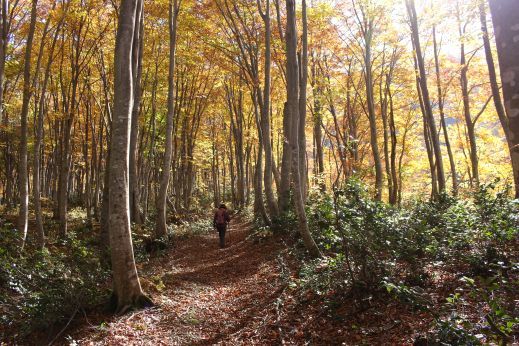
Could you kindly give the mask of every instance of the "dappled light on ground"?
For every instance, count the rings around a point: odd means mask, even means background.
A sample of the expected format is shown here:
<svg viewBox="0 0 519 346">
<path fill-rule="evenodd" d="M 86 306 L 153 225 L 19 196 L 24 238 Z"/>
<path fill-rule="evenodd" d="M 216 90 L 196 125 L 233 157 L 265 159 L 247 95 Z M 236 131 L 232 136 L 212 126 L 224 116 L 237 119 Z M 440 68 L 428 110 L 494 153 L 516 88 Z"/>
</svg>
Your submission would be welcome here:
<svg viewBox="0 0 519 346">
<path fill-rule="evenodd" d="M 238 343 L 261 343 L 272 338 L 277 333 L 276 320 L 276 303 L 282 289 L 282 283 L 279 277 L 280 272 L 276 258 L 283 246 L 279 241 L 271 240 L 263 244 L 256 244 L 246 239 L 250 229 L 250 224 L 236 220 L 232 225 L 227 240 L 228 244 L 225 249 L 219 249 L 216 231 L 207 235 L 181 240 L 163 256 L 155 258 L 140 268 L 143 287 L 150 293 L 157 304 L 155 308 L 136 312 L 120 317 L 116 317 L 98 326 L 86 326 L 70 336 L 81 344 L 127 345 L 132 343 L 161 345 L 182 344 L 207 345 L 223 342 L 231 344 Z"/>
</svg>

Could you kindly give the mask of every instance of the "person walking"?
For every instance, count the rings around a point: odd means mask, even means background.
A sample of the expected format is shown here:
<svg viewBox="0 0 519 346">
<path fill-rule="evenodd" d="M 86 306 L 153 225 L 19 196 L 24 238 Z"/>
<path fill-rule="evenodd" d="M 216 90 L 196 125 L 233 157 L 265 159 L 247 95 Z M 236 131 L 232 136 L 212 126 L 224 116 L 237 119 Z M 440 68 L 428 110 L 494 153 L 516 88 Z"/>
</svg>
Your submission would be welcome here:
<svg viewBox="0 0 519 346">
<path fill-rule="evenodd" d="M 225 235 L 227 227 L 230 222 L 230 216 L 225 205 L 226 204 L 220 204 L 219 208 L 215 212 L 213 221 L 213 225 L 219 233 L 220 249 L 225 247 Z"/>
</svg>

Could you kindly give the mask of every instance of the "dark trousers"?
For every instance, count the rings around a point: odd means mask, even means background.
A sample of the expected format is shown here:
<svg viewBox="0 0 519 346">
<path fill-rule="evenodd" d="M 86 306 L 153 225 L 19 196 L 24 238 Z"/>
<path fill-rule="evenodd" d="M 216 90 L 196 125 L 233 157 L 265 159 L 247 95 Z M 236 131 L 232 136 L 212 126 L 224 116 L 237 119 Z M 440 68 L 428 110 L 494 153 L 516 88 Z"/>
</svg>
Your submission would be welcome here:
<svg viewBox="0 0 519 346">
<path fill-rule="evenodd" d="M 217 225 L 216 227 L 218 231 L 219 235 L 220 245 L 221 248 L 224 248 L 225 246 L 225 238 L 226 226 L 225 224 L 223 225 Z"/>
</svg>

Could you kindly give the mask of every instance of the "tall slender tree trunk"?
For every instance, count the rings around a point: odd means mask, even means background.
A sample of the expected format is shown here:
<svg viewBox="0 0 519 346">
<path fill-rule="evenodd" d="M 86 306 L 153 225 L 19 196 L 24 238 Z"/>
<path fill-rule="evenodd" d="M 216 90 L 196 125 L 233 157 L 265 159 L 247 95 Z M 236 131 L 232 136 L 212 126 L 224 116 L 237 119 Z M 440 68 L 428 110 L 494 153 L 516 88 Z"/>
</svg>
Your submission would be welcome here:
<svg viewBox="0 0 519 346">
<path fill-rule="evenodd" d="M 106 129 L 107 135 L 106 134 L 107 142 L 107 150 L 105 156 L 105 163 L 103 179 L 103 185 L 101 201 L 100 224 L 100 237 L 103 244 L 109 244 L 109 193 L 110 181 L 109 177 L 111 137 L 113 117 L 113 113 L 110 101 L 109 87 L 104 64 L 104 59 L 102 51 L 100 53 L 100 71 L 103 87 L 104 105 L 106 121 L 108 125 Z"/>
<path fill-rule="evenodd" d="M 458 194 L 458 180 L 453 152 L 451 146 L 445 117 L 444 104 L 444 99 L 441 81 L 440 72 L 439 57 L 439 53 L 437 45 L 436 32 L 436 28 L 437 27 L 433 26 L 433 39 L 434 53 L 435 67 L 436 79 L 438 98 L 438 109 L 439 107 L 441 125 L 443 130 L 445 144 L 447 151 L 449 159 L 450 168 L 452 179 L 452 191 L 455 196 Z"/>
<path fill-rule="evenodd" d="M 59 232 L 62 237 L 67 233 L 68 223 L 67 216 L 69 191 L 71 187 L 70 183 L 71 179 L 70 170 L 72 163 L 70 159 L 70 153 L 74 150 L 71 150 L 72 132 L 76 108 L 76 103 L 78 80 L 79 66 L 73 62 L 72 75 L 71 100 L 65 112 L 67 117 L 62 122 L 63 139 L 61 145 L 58 184 L 58 206 Z M 75 51 L 78 56 L 80 51 Z"/>
<path fill-rule="evenodd" d="M 287 94 L 287 113 L 290 114 L 290 121 L 293 131 L 289 139 L 292 155 L 292 174 L 294 185 L 294 200 L 295 208 L 299 223 L 299 231 L 307 249 L 312 257 L 321 257 L 320 251 L 313 239 L 308 226 L 305 209 L 302 184 L 301 180 L 299 156 L 300 154 L 299 149 L 298 130 L 300 127 L 299 104 L 300 100 L 299 96 L 299 82 L 297 56 L 297 36 L 296 21 L 295 0 L 286 0 L 287 20 L 286 32 L 285 39 L 286 37 Z"/>
<path fill-rule="evenodd" d="M 303 200 L 305 203 L 308 192 L 307 178 L 306 147 L 306 112 L 308 73 L 308 33 L 307 10 L 306 0 L 302 0 L 301 16 L 302 24 L 301 53 L 299 61 L 299 116 L 298 135 L 299 157 L 299 163 L 300 181 Z"/>
<path fill-rule="evenodd" d="M 465 55 L 465 28 L 461 22 L 461 17 L 458 2 L 457 12 L 458 28 L 460 44 L 460 81 L 463 105 L 463 112 L 466 125 L 468 141 L 469 141 L 469 153 L 471 168 L 472 178 L 470 182 L 471 186 L 475 185 L 475 187 L 479 187 L 479 162 L 477 152 L 477 147 L 475 129 L 475 124 L 471 117 L 470 104 L 468 85 L 468 64 Z"/>
<path fill-rule="evenodd" d="M 103 132 L 104 134 L 103 114 L 99 117 L 98 144 L 99 146 L 97 160 L 96 176 L 95 181 L 96 179 L 96 184 L 94 190 L 94 197 L 93 201 L 94 211 L 94 216 L 96 220 L 100 220 L 99 219 L 100 192 L 102 184 L 101 183 L 101 177 L 102 165 L 103 161 L 102 159 L 104 150 L 103 149 L 104 137 Z"/>
<path fill-rule="evenodd" d="M 134 102 L 132 112 L 132 116 L 130 142 L 130 173 L 129 177 L 130 187 L 130 206 L 131 220 L 137 224 L 142 224 L 142 214 L 140 206 L 140 196 L 138 166 L 138 145 L 137 145 L 139 133 L 139 116 L 141 105 L 141 83 L 142 69 L 143 47 L 144 39 L 143 35 L 144 31 L 144 0 L 139 0 L 137 10 L 137 20 L 138 24 L 135 28 L 132 51 L 132 69 L 134 85 Z"/>
<path fill-rule="evenodd" d="M 56 27 L 54 36 L 49 53 L 49 56 L 45 71 L 44 77 L 38 102 L 36 122 L 36 131 L 33 153 L 33 199 L 36 222 L 36 227 L 37 241 L 39 248 L 44 248 L 44 236 L 43 219 L 40 199 L 41 195 L 40 186 L 41 186 L 40 167 L 41 146 L 43 139 L 44 116 L 45 110 L 45 96 L 50 75 L 53 59 L 52 59 L 62 23 L 62 19 Z"/>
<path fill-rule="evenodd" d="M 423 126 L 423 136 L 427 154 L 430 169 L 431 177 L 431 197 L 436 198 L 438 194 L 438 185 L 437 172 L 435 168 L 433 148 L 432 149 L 430 138 L 430 126 L 429 126 L 424 104 L 423 97 L 419 80 L 420 80 L 419 73 L 417 67 L 417 60 L 414 56 L 414 63 L 416 74 L 416 87 L 419 100 L 420 109 L 422 114 Z"/>
<path fill-rule="evenodd" d="M 0 120 L 2 123 L 4 129 L 0 131 L 0 139 L 3 143 L 4 158 L 5 162 L 5 183 L 2 201 L 8 209 L 11 206 L 12 190 L 11 166 L 10 161 L 10 138 L 8 130 L 7 132 L 8 123 L 8 119 L 4 109 L 4 88 L 5 70 L 6 54 L 8 39 L 9 15 L 9 8 L 7 0 L 1 0 L 0 3 Z"/>
<path fill-rule="evenodd" d="M 312 66 L 311 70 L 312 74 L 311 82 L 313 95 L 313 131 L 315 150 L 315 174 L 318 181 L 321 179 L 324 172 L 324 159 L 322 129 L 322 106 L 321 102 L 323 93 L 319 78 L 318 68 L 314 58 L 312 60 Z M 326 186 L 323 181 L 319 183 L 323 191 Z"/>
<path fill-rule="evenodd" d="M 388 201 L 391 201 L 391 197 L 393 194 L 394 185 L 393 184 L 393 177 L 391 172 L 390 148 L 388 111 L 389 106 L 388 95 L 388 91 L 390 87 L 390 78 L 388 75 L 386 78 L 386 86 L 382 86 L 383 80 L 382 76 L 380 76 L 379 89 L 379 97 L 380 101 L 381 115 L 383 127 L 383 148 L 386 178 L 387 182 L 388 192 Z"/>
<path fill-rule="evenodd" d="M 439 193 L 445 192 L 445 178 L 440 143 L 435 119 L 433 113 L 427 83 L 427 75 L 420 42 L 419 33 L 418 22 L 414 0 L 406 0 L 407 8 L 411 25 L 412 39 L 414 43 L 415 52 L 419 74 L 419 81 L 423 102 L 424 109 L 427 120 L 427 124 L 429 128 L 429 134 L 435 159 L 435 167 L 437 171 L 437 174 Z"/>
<path fill-rule="evenodd" d="M 263 101 L 261 111 L 261 137 L 262 137 L 265 154 L 264 182 L 265 192 L 269 213 L 271 218 L 277 217 L 278 213 L 278 207 L 274 196 L 272 180 L 273 170 L 273 160 L 271 136 L 270 121 L 269 117 L 270 111 L 271 68 L 271 32 L 270 9 L 270 0 L 266 0 L 265 12 L 262 12 L 260 2 L 258 1 L 258 7 L 265 25 L 265 57 L 264 78 Z"/>
<path fill-rule="evenodd" d="M 504 107 L 508 117 L 508 123 L 511 152 L 511 157 L 514 181 L 515 185 L 515 197 L 519 199 L 519 42 L 518 38 L 519 18 L 519 2 L 515 0 L 489 0 L 490 8 L 494 29 L 503 91 Z"/>
<path fill-rule="evenodd" d="M 172 144 L 173 137 L 175 110 L 174 90 L 175 84 L 174 76 L 175 68 L 176 40 L 178 14 L 180 9 L 179 4 L 181 0 L 170 0 L 169 5 L 169 33 L 170 37 L 168 87 L 168 96 L 166 128 L 165 149 L 164 158 L 160 180 L 160 186 L 156 204 L 157 214 L 155 226 L 155 236 L 160 237 L 167 234 L 166 216 L 167 196 L 172 159 L 173 143 Z"/>
<path fill-rule="evenodd" d="M 367 16 L 373 15 L 368 13 L 364 15 L 363 31 L 365 48 L 364 46 L 364 58 L 366 96 L 368 119 L 369 119 L 370 137 L 370 141 L 373 157 L 375 169 L 375 198 L 378 202 L 382 199 L 383 177 L 383 172 L 382 165 L 378 143 L 378 134 L 375 110 L 373 78 L 372 73 L 372 45 L 374 28 L 373 19 Z"/>
<path fill-rule="evenodd" d="M 245 205 L 245 187 L 246 183 L 245 178 L 243 139 L 243 93 L 240 89 L 237 94 L 235 88 L 231 85 L 225 87 L 226 93 L 226 99 L 230 113 L 231 123 L 231 135 L 234 139 L 234 148 L 236 160 L 236 205 L 239 210 Z M 214 203 L 217 204 L 218 200 Z"/>
<path fill-rule="evenodd" d="M 139 280 L 134 258 L 130 225 L 129 194 L 129 142 L 131 123 L 131 114 L 133 103 L 132 52 L 134 29 L 137 24 L 138 0 L 122 0 L 120 7 L 119 20 L 116 39 L 114 70 L 115 74 L 114 87 L 114 110 L 112 126 L 112 137 L 110 151 L 109 182 L 109 226 L 113 283 L 113 292 L 112 299 L 117 313 L 123 313 L 133 307 L 143 307 L 152 305 L 151 300 L 144 295 Z"/>
<path fill-rule="evenodd" d="M 390 172 L 392 179 L 393 188 L 389 197 L 389 203 L 393 205 L 398 203 L 398 192 L 400 183 L 398 178 L 396 164 L 396 159 L 397 151 L 396 153 L 397 139 L 397 134 L 395 122 L 394 117 L 394 109 L 392 92 L 390 87 L 388 86 L 389 110 L 389 129 L 391 146 L 390 155 Z"/>
<path fill-rule="evenodd" d="M 19 154 L 19 167 L 18 171 L 19 187 L 19 202 L 18 229 L 21 233 L 21 245 L 22 251 L 25 244 L 28 226 L 28 207 L 29 197 L 28 174 L 28 164 L 27 160 L 28 154 L 28 116 L 30 99 L 32 95 L 31 84 L 31 56 L 35 29 L 36 25 L 37 8 L 38 0 L 33 0 L 32 4 L 30 24 L 25 49 L 23 83 L 23 96 L 21 116 L 21 128 Z"/>
<path fill-rule="evenodd" d="M 289 142 L 292 135 L 293 130 L 291 126 L 291 114 L 288 109 L 288 103 L 285 103 L 283 110 L 283 148 L 281 166 L 281 171 L 280 184 L 278 188 L 278 205 L 281 213 L 287 213 L 290 207 L 291 175 L 291 171 L 292 153 Z"/>
<path fill-rule="evenodd" d="M 265 208 L 263 197 L 262 181 L 263 169 L 263 152 L 262 143 L 261 139 L 258 145 L 256 159 L 254 170 L 254 203 L 253 207 L 255 216 L 257 219 L 261 219 L 265 224 L 270 225 L 271 223 Z"/>
</svg>

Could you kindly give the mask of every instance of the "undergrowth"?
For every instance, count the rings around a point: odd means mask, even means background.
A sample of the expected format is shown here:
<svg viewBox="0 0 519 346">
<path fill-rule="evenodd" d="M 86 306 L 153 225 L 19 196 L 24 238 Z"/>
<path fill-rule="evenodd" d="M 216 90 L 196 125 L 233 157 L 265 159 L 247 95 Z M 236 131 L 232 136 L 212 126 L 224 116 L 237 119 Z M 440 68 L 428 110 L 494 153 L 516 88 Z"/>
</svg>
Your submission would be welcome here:
<svg viewBox="0 0 519 346">
<path fill-rule="evenodd" d="M 448 344 L 476 344 L 488 342 L 505 343 L 519 333 L 519 307 L 513 304 L 519 297 L 519 268 L 517 261 L 519 218 L 519 201 L 510 199 L 509 190 L 496 188 L 496 182 L 481 186 L 470 199 L 460 199 L 444 194 L 436 201 L 416 201 L 401 209 L 370 199 L 366 189 L 359 181 L 352 180 L 343 188 L 326 194 L 316 190 L 310 193 L 307 209 L 309 224 L 315 240 L 326 256 L 317 260 L 308 260 L 300 253 L 303 263 L 298 278 L 289 283 L 303 292 L 311 291 L 319 296 L 340 301 L 346 296 L 358 301 L 379 298 L 390 297 L 413 309 L 428 312 L 435 321 L 426 335 L 421 335 L 424 341 Z M 445 283 L 438 279 L 438 273 L 452 273 L 453 283 L 459 287 L 448 297 L 440 297 L 438 302 L 429 293 Z"/>
<path fill-rule="evenodd" d="M 18 234 L 11 223 L 5 222 L 0 229 L 0 314 L 1 340 L 22 339 L 33 331 L 57 332 L 57 328 L 71 320 L 76 314 L 80 314 L 102 303 L 109 293 L 106 285 L 109 275 L 109 269 L 102 260 L 103 256 L 94 245 L 96 241 L 82 228 L 71 231 L 59 241 L 42 250 L 28 248 L 21 255 L 15 245 L 19 243 Z"/>
<path fill-rule="evenodd" d="M 110 293 L 110 267 L 109 250 L 100 239 L 99 227 L 85 222 L 79 217 L 81 210 L 73 209 L 74 219 L 81 221 L 72 224 L 67 235 L 56 240 L 49 237 L 50 241 L 42 251 L 29 242 L 22 254 L 19 250 L 19 235 L 14 225 L 6 220 L 0 219 L 0 340 L 9 340 L 13 343 L 34 338 L 36 334 L 43 334 L 44 338 L 51 339 L 73 320 L 87 314 L 92 309 L 105 311 Z M 167 235 L 158 239 L 153 236 L 153 223 L 132 226 L 134 253 L 137 263 L 148 262 L 152 256 L 163 256 L 169 247 L 173 246 L 178 239 L 196 236 L 210 232 L 212 227 L 209 219 L 190 215 L 176 224 L 171 224 Z M 46 231 L 54 235 L 54 224 L 49 222 Z"/>
</svg>

